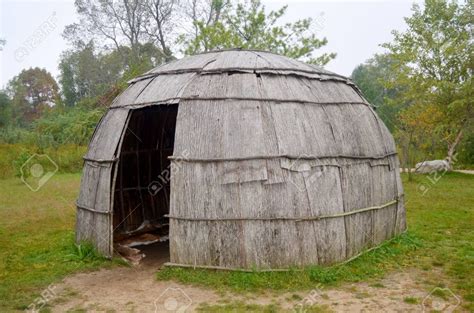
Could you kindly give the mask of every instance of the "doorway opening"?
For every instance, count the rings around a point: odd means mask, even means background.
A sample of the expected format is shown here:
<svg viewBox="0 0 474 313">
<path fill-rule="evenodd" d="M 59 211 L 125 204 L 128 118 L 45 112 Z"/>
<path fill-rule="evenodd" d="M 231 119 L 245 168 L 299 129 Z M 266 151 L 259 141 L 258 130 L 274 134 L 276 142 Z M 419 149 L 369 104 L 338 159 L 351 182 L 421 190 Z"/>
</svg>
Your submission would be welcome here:
<svg viewBox="0 0 474 313">
<path fill-rule="evenodd" d="M 166 216 L 169 212 L 170 198 L 170 161 L 168 157 L 173 155 L 176 121 L 178 110 L 178 104 L 164 106 L 152 106 L 132 111 L 126 131 L 125 131 L 115 175 L 116 177 L 113 207 L 113 226 L 114 248 L 118 253 L 134 262 L 144 257 L 140 247 L 144 245 L 155 245 L 163 252 L 158 255 L 163 260 L 163 253 L 169 254 L 168 238 L 169 232 L 169 222 Z"/>
</svg>

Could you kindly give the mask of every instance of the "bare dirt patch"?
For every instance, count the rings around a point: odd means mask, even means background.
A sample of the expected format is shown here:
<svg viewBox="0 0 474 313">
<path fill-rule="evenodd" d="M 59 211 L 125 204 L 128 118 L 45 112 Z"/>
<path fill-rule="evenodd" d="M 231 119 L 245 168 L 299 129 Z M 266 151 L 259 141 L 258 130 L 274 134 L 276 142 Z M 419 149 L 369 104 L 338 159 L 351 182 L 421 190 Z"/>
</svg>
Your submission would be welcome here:
<svg viewBox="0 0 474 313">
<path fill-rule="evenodd" d="M 328 311 L 341 312 L 422 312 L 421 304 L 429 291 L 425 281 L 435 273 L 411 269 L 401 272 L 393 273 L 382 279 L 369 282 L 345 284 L 337 288 L 326 288 L 309 291 L 282 293 L 267 292 L 254 295 L 228 294 L 219 293 L 210 289 L 171 282 L 156 281 L 155 276 L 156 272 L 162 264 L 169 259 L 165 252 L 152 252 L 157 250 L 149 249 L 143 263 L 135 267 L 123 267 L 73 275 L 64 279 L 57 287 L 59 297 L 51 305 L 51 312 L 62 312 L 83 310 L 89 312 L 156 312 L 165 312 L 169 309 L 175 309 L 184 308 L 186 312 L 195 311 L 202 303 L 213 304 L 219 304 L 237 301 L 261 305 L 275 304 L 284 311 L 292 311 L 299 303 L 313 304 L 326 307 Z"/>
</svg>

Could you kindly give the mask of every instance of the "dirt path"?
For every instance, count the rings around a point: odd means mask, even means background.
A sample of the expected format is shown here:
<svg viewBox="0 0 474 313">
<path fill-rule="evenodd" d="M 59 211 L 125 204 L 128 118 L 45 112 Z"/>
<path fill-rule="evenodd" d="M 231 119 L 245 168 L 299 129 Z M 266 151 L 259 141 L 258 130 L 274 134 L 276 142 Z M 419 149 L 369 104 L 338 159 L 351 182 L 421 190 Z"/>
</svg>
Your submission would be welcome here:
<svg viewBox="0 0 474 313">
<path fill-rule="evenodd" d="M 454 170 L 452 171 L 466 174 L 470 174 L 474 175 L 474 170 Z M 400 172 L 403 173 L 405 172 L 405 169 L 400 168 Z M 415 168 L 413 168 L 409 170 L 412 172 L 415 172 Z"/>
<path fill-rule="evenodd" d="M 474 174 L 474 170 L 455 170 L 455 172 L 458 172 L 468 174 Z"/>
<path fill-rule="evenodd" d="M 196 310 L 202 303 L 213 304 L 236 301 L 261 305 L 276 304 L 283 310 L 294 311 L 302 302 L 324 306 L 327 312 L 423 312 L 421 303 L 428 294 L 426 284 L 427 276 L 433 277 L 433 273 L 419 271 L 412 269 L 389 275 L 383 279 L 366 283 L 347 284 L 339 288 L 287 293 L 270 293 L 251 295 L 217 294 L 214 290 L 168 282 L 163 282 L 155 280 L 155 274 L 161 264 L 167 261 L 168 256 L 145 251 L 147 258 L 137 267 L 124 267 L 102 270 L 94 272 L 77 274 L 66 278 L 56 286 L 58 297 L 50 303 L 52 312 L 80 311 L 95 312 L 156 312 L 191 312 Z M 429 302 L 432 306 L 441 305 L 449 305 L 450 303 L 434 303 Z M 451 306 L 456 304 L 452 301 Z"/>
</svg>

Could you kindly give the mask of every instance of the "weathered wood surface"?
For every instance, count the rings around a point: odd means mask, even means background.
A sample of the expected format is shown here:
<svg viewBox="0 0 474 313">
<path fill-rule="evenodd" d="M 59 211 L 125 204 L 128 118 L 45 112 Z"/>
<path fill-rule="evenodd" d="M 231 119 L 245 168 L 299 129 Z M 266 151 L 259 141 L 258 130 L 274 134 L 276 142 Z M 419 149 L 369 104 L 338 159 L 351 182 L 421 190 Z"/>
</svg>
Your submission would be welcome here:
<svg viewBox="0 0 474 313">
<path fill-rule="evenodd" d="M 209 101 L 230 99 L 270 101 L 277 102 L 298 102 L 310 104 L 331 104 L 338 105 L 342 103 L 353 103 L 368 104 L 359 94 L 353 86 L 345 82 L 329 80 L 323 80 L 291 75 L 275 75 L 275 73 L 264 73 L 257 75 L 253 73 L 240 73 L 224 74 L 220 72 L 209 74 L 200 74 L 192 72 L 161 75 L 147 78 L 134 83 L 121 94 L 112 104 L 112 108 L 127 107 L 138 107 L 147 105 L 176 103 L 182 100 L 205 100 Z"/>
<path fill-rule="evenodd" d="M 296 75 L 322 79 L 335 79 L 347 82 L 347 78 L 329 71 L 323 69 L 319 67 L 271 53 L 262 51 L 240 50 L 227 50 L 229 51 L 211 52 L 205 53 L 188 57 L 184 59 L 171 62 L 158 67 L 131 81 L 133 82 L 153 75 L 162 74 L 192 72 L 207 73 L 230 72 L 248 72 L 258 74 L 263 73 L 267 73 L 287 75 Z"/>
<path fill-rule="evenodd" d="M 77 203 L 76 240 L 79 241 L 91 241 L 96 245 L 99 251 L 107 255 L 111 254 L 111 211 L 110 198 L 111 192 L 110 188 L 111 184 L 111 174 L 112 164 L 103 164 L 99 165 L 87 160 L 84 167 L 80 192 Z"/>
<path fill-rule="evenodd" d="M 109 110 L 97 126 L 92 139 L 89 145 L 89 148 L 85 158 L 92 160 L 112 160 L 115 156 L 117 147 L 124 131 L 126 126 L 126 122 L 129 114 L 129 109 L 120 109 L 116 110 Z"/>
<path fill-rule="evenodd" d="M 291 102 L 275 103 L 236 100 L 218 101 L 187 100 L 180 103 L 176 133 L 175 155 L 180 156 L 186 149 L 190 159 L 245 158 L 268 155 L 284 155 L 321 157 L 332 156 L 376 157 L 396 152 L 394 145 L 387 149 L 384 142 L 387 135 L 382 133 L 378 127 L 378 122 L 367 106 L 358 104 L 343 104 L 325 107 Z M 213 143 L 212 145 L 202 145 L 206 142 Z M 204 119 L 209 123 L 201 123 Z"/>
<path fill-rule="evenodd" d="M 265 268 L 279 268 L 292 265 L 327 264 L 339 262 L 392 237 L 395 233 L 397 203 L 378 209 L 346 216 L 307 221 L 297 221 L 301 218 L 336 215 L 340 213 L 349 212 L 375 205 L 382 205 L 396 199 L 395 170 L 390 170 L 387 162 L 373 165 L 368 162 L 353 161 L 339 166 L 330 165 L 312 168 L 307 171 L 295 171 L 283 169 L 285 182 L 269 185 L 262 174 L 258 180 L 221 184 L 220 166 L 225 167 L 227 162 L 214 162 L 202 163 L 182 162 L 173 174 L 171 206 L 171 259 L 175 263 L 249 268 L 253 266 Z M 183 240 L 182 234 L 190 237 Z M 220 255 L 229 253 L 233 256 Z"/>
<path fill-rule="evenodd" d="M 345 260 L 404 231 L 406 227 L 403 196 L 394 141 L 387 128 L 352 83 L 344 77 L 304 63 L 266 52 L 237 50 L 207 53 L 190 57 L 161 66 L 133 80 L 129 88 L 116 99 L 95 134 L 87 156 L 93 159 L 113 159 L 119 157 L 116 153 L 128 111 L 147 106 L 179 103 L 173 157 L 170 202 L 170 247 L 171 263 L 208 266 L 223 268 L 282 268 L 315 264 L 329 264 Z M 98 211 L 107 207 L 107 196 L 97 195 L 96 189 L 107 194 L 106 184 L 114 189 L 110 167 L 93 167 L 97 162 L 86 162 L 78 203 Z M 99 232 L 107 233 L 106 223 L 112 224 L 111 215 L 80 209 L 78 213 L 78 223 L 96 228 L 81 227 L 78 231 L 81 238 L 99 238 Z"/>
<path fill-rule="evenodd" d="M 77 202 L 76 235 L 76 241 L 90 241 L 94 243 L 99 251 L 107 256 L 111 255 L 113 249 L 112 234 L 112 209 L 111 205 L 112 191 L 111 189 L 113 178 L 112 172 L 118 146 L 126 127 L 129 114 L 129 109 L 109 110 L 97 126 L 92 139 L 89 145 L 89 149 L 86 155 L 82 177 L 80 190 Z"/>
</svg>

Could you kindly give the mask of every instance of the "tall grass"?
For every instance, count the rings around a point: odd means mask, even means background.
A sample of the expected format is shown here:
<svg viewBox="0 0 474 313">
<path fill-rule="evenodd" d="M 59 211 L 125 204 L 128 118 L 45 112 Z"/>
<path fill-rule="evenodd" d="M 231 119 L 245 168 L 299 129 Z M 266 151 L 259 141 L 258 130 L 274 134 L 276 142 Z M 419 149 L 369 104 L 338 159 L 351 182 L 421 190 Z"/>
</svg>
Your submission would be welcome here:
<svg viewBox="0 0 474 313">
<path fill-rule="evenodd" d="M 58 172 L 67 173 L 81 172 L 83 162 L 82 158 L 88 147 L 74 144 L 69 144 L 56 147 L 41 148 L 35 145 L 19 144 L 0 144 L 0 179 L 10 178 L 15 176 L 20 178 L 21 174 L 21 168 L 28 160 L 36 154 L 46 154 L 57 166 Z"/>
<path fill-rule="evenodd" d="M 15 176 L 20 176 L 20 169 L 27 160 L 35 154 L 46 154 L 54 163 L 58 167 L 58 171 L 66 173 L 79 172 L 82 167 L 82 157 L 85 153 L 87 149 L 87 145 L 100 118 L 104 112 L 105 108 L 92 108 L 78 107 L 72 109 L 56 108 L 45 114 L 26 128 L 22 128 L 11 125 L 0 128 L 0 179 L 9 178 Z"/>
</svg>

